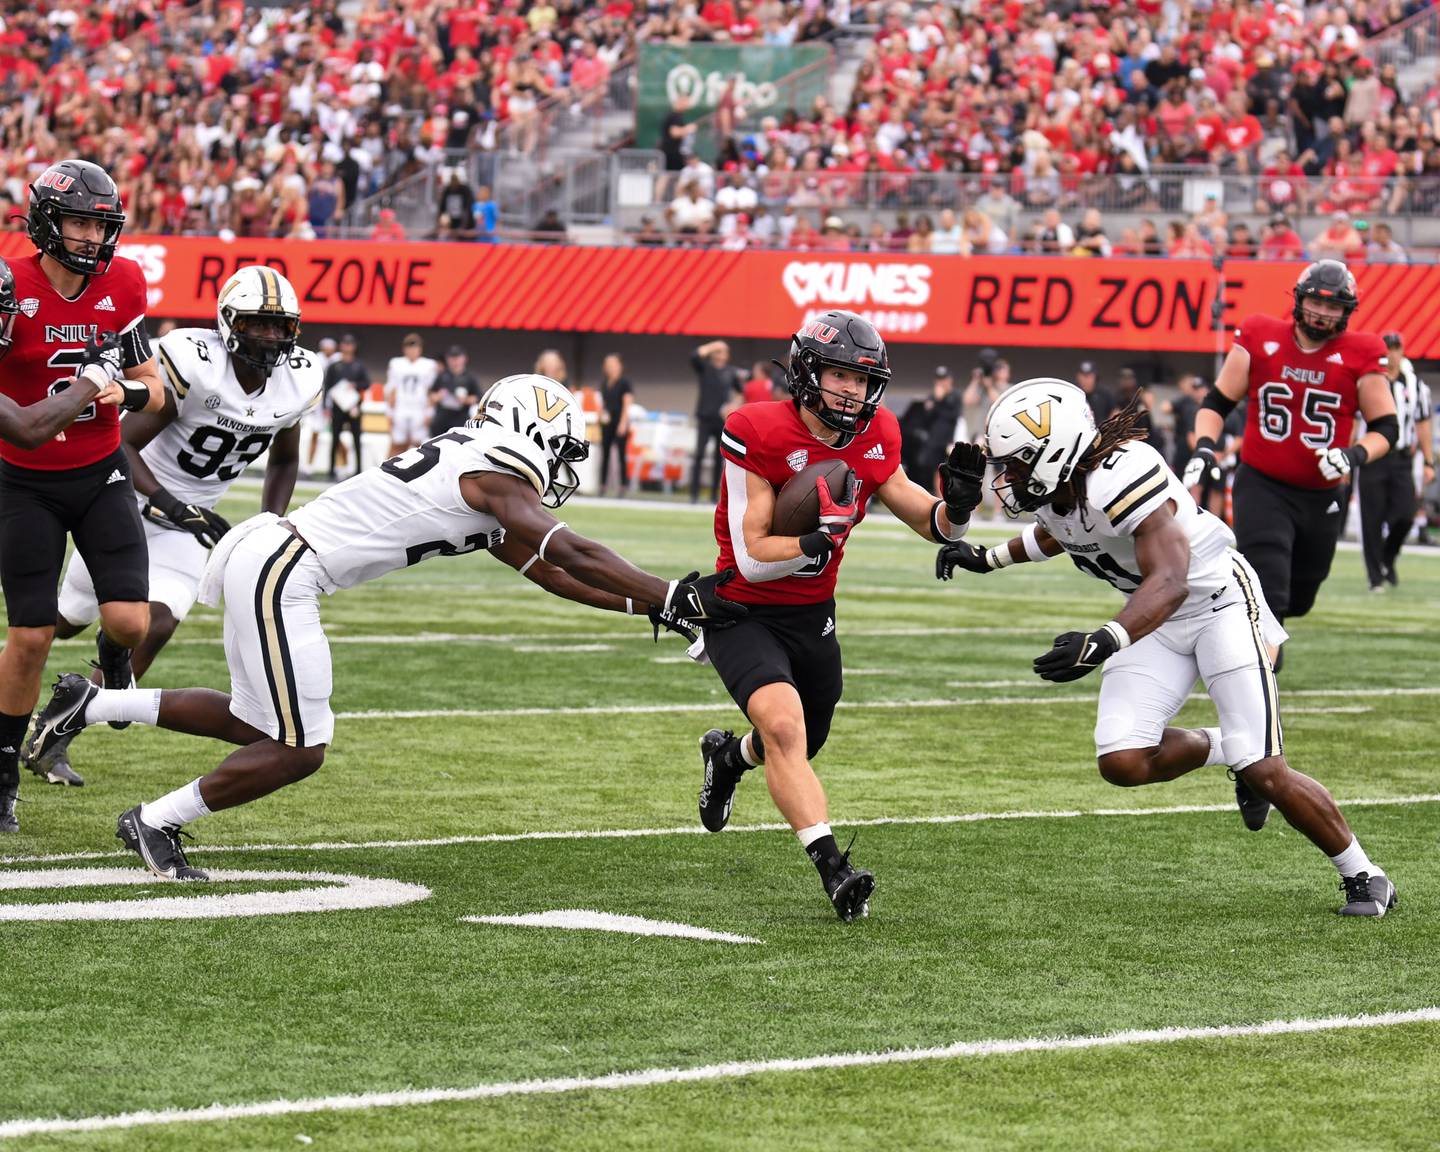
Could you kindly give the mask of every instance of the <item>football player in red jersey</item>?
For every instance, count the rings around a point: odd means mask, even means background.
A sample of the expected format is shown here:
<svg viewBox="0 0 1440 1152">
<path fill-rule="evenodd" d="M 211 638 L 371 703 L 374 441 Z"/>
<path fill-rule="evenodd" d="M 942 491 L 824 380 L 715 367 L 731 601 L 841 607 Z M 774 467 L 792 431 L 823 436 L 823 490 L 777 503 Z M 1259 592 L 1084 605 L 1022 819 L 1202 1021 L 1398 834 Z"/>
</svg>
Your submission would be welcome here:
<svg viewBox="0 0 1440 1152">
<path fill-rule="evenodd" d="M 1297 281 L 1291 318 L 1255 315 L 1243 322 L 1217 381 L 1195 417 L 1196 448 L 1182 479 L 1194 495 L 1205 472 L 1218 479 L 1215 449 L 1226 416 L 1248 392 L 1248 415 L 1233 492 L 1236 545 L 1256 570 L 1268 605 L 1280 621 L 1306 615 L 1328 573 L 1345 518 L 1349 476 L 1355 467 L 1386 455 L 1398 437 L 1396 410 L 1384 371 L 1386 348 L 1378 335 L 1347 331 L 1347 323 L 1359 301 L 1354 277 L 1340 260 L 1322 260 L 1308 266 Z M 1356 413 L 1364 417 L 1366 433 L 1352 445 Z"/>
<path fill-rule="evenodd" d="M 18 830 L 13 810 L 18 781 L 17 752 L 39 694 L 40 679 L 54 633 L 58 583 L 69 534 L 96 577 L 101 614 L 100 661 L 108 685 L 129 687 L 128 649 L 143 638 L 148 626 L 147 557 L 144 534 L 119 437 L 119 417 L 115 404 L 86 402 L 64 431 L 41 440 L 0 443 L 0 578 L 6 602 L 9 629 L 0 659 L 0 832 Z M 0 393 L 29 408 L 70 391 L 78 379 L 122 393 L 121 405 L 130 410 L 155 410 L 164 398 L 145 327 L 146 283 L 138 265 L 114 254 L 125 219 L 117 187 L 102 168 L 73 158 L 52 165 L 31 184 L 26 226 L 37 254 L 12 265 L 19 316 L 0 373 Z"/>
<path fill-rule="evenodd" d="M 700 739 L 705 778 L 699 796 L 700 820 L 712 832 L 728 823 L 736 786 L 742 773 L 763 762 L 770 795 L 816 867 L 837 914 L 846 921 L 867 913 L 875 877 L 850 865 L 848 849 L 842 854 L 829 826 L 826 795 L 809 762 L 824 745 L 843 683 L 833 590 L 848 535 L 864 516 L 867 500 L 874 495 L 924 539 L 939 542 L 959 540 L 980 497 L 985 461 L 978 447 L 961 445 L 942 466 L 943 501 L 909 479 L 900 467 L 901 438 L 897 418 L 879 405 L 890 375 L 884 342 L 871 324 L 852 312 L 830 311 L 807 323 L 793 336 L 787 373 L 792 400 L 746 405 L 728 416 L 720 444 L 725 464 L 715 522 L 720 568 L 739 572 L 718 594 L 749 606 L 749 616 L 727 630 L 704 629 L 704 652 L 753 728 L 742 737 L 715 728 Z M 804 537 L 778 536 L 771 529 L 778 488 L 807 465 L 832 458 L 848 463 L 858 482 L 849 493 L 834 493 L 820 481 L 820 527 Z"/>
</svg>

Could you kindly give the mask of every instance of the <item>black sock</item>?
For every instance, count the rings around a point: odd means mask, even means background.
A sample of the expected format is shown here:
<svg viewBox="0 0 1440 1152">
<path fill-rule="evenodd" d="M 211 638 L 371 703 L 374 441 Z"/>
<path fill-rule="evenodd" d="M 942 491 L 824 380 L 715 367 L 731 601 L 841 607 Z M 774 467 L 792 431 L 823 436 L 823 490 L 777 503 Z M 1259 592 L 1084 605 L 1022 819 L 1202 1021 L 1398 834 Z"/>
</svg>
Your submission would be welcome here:
<svg viewBox="0 0 1440 1152">
<path fill-rule="evenodd" d="M 834 873 L 842 867 L 844 863 L 833 834 L 827 834 L 813 841 L 806 849 L 807 854 L 815 865 L 823 882 L 828 883 Z"/>
<path fill-rule="evenodd" d="M 18 757 L 20 748 L 30 721 L 30 714 L 14 715 L 0 713 L 0 785 L 17 784 L 19 779 L 18 768 Z"/>
</svg>

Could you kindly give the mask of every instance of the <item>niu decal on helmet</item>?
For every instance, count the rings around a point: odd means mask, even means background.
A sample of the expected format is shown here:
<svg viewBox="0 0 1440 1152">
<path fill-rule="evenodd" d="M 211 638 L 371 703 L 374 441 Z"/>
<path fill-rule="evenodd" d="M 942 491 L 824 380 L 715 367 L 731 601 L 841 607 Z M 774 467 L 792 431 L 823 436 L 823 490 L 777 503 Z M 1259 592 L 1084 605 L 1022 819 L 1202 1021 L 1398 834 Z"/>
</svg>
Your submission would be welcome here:
<svg viewBox="0 0 1440 1152">
<path fill-rule="evenodd" d="M 1099 434 L 1085 393 L 1075 385 L 1057 378 L 1035 378 L 1012 385 L 995 400 L 986 417 L 986 447 L 988 459 L 1000 471 L 991 486 L 1006 513 L 1013 517 L 1051 503 L 1062 486 L 1068 482 Z"/>
<path fill-rule="evenodd" d="M 1311 263 L 1301 274 L 1293 290 L 1293 317 L 1301 332 L 1311 340 L 1323 341 L 1343 333 L 1353 312 L 1358 305 L 1358 293 L 1355 277 L 1340 260 L 1326 259 Z M 1343 310 L 1338 319 L 1329 321 L 1323 328 L 1313 322 L 1318 317 L 1304 310 L 1304 302 L 1308 300 L 1326 300 L 1339 304 Z"/>
<path fill-rule="evenodd" d="M 96 275 L 105 272 L 115 255 L 115 248 L 126 220 L 117 186 L 103 168 L 87 161 L 68 158 L 49 167 L 29 186 L 30 200 L 26 219 L 28 235 L 38 250 L 71 271 L 84 275 Z M 67 217 L 101 220 L 104 225 L 102 239 L 97 243 L 86 243 L 80 253 L 67 248 L 62 221 Z"/>
<path fill-rule="evenodd" d="M 293 354 L 300 330 L 300 311 L 297 293 L 286 277 L 268 266 L 250 265 L 236 271 L 220 290 L 217 301 L 217 326 L 225 346 L 232 356 L 268 374 Z"/>
<path fill-rule="evenodd" d="M 585 437 L 585 415 L 577 399 L 562 385 L 548 377 L 537 374 L 518 374 L 498 380 L 481 398 L 475 419 L 467 426 L 484 430 L 482 449 L 488 462 L 531 482 L 545 507 L 559 507 L 579 486 L 579 478 L 573 466 L 589 458 L 589 445 Z"/>
<path fill-rule="evenodd" d="M 789 389 L 796 402 L 810 411 L 826 426 L 841 433 L 843 442 L 866 429 L 874 417 L 891 376 L 885 344 L 873 325 L 855 313 L 837 310 L 824 313 L 806 322 L 792 338 L 787 374 Z M 828 367 L 863 373 L 867 381 L 864 399 L 854 402 L 822 387 L 823 372 Z M 842 401 L 842 407 L 833 407 L 826 402 L 827 397 Z"/>
<path fill-rule="evenodd" d="M 7 261 L 0 257 L 0 358 L 9 352 L 13 338 L 13 330 L 19 311 L 19 304 L 16 293 L 16 287 L 13 273 Z"/>
</svg>

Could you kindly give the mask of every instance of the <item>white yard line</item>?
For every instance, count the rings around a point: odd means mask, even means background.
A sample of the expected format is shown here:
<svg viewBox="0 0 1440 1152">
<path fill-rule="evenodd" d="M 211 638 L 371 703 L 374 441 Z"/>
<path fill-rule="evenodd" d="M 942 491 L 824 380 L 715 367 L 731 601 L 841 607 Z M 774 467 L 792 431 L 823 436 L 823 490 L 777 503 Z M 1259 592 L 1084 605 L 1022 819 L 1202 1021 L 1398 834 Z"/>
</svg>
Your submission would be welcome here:
<svg viewBox="0 0 1440 1152">
<path fill-rule="evenodd" d="M 115 1130 L 281 1116 L 393 1108 L 532 1095 L 628 1090 L 675 1084 L 714 1082 L 762 1075 L 983 1058 L 1029 1053 L 1068 1052 L 1158 1044 L 1311 1034 L 1331 1031 L 1440 1023 L 1440 1006 L 1349 1016 L 1270 1020 L 1247 1024 L 1133 1030 L 1097 1035 L 1008 1038 L 958 1042 L 945 1046 L 723 1063 L 684 1068 L 653 1068 L 595 1076 L 492 1082 L 463 1087 L 412 1089 L 234 1104 L 214 1104 L 203 1108 L 142 1111 L 80 1118 L 20 1119 L 0 1122 L 0 1139 L 46 1134 Z"/>
<path fill-rule="evenodd" d="M 483 709 L 356 710 L 336 713 L 339 720 L 399 720 L 449 718 L 472 719 L 563 716 L 612 716 L 658 714 L 688 714 L 727 710 L 733 707 L 726 701 L 712 699 L 692 703 L 664 704 L 547 706 Z M 1041 694 L 902 700 L 842 701 L 836 706 L 840 710 L 886 710 L 1075 704 L 1093 705 L 1099 697 L 1095 694 L 1055 691 Z M 1353 688 L 1290 690 L 1284 693 L 1284 698 L 1373 698 L 1440 695 L 1440 686 L 1359 689 Z M 1191 693 L 1189 701 L 1206 701 L 1209 697 L 1202 693 Z M 1282 703 L 1282 715 L 1302 710 L 1285 708 Z M 996 686 L 1013 682 L 999 681 Z"/>
<path fill-rule="evenodd" d="M 462 845 L 501 844 L 540 841 L 635 839 L 691 835 L 711 835 L 696 823 L 681 826 L 657 828 L 534 831 L 461 835 L 431 838 L 293 843 L 255 843 L 232 845 L 203 845 L 194 850 L 199 855 L 243 853 L 416 849 Z M 1062 810 L 1018 810 L 922 816 L 878 817 L 835 822 L 847 829 L 863 827 L 945 825 L 1018 820 L 1164 816 L 1235 811 L 1234 802 L 1126 808 L 1101 808 Z M 130 857 L 130 852 L 122 851 L 82 851 L 56 854 L 0 856 L 0 865 L 50 863 Z M 1392 797 L 1340 799 L 1341 808 L 1407 806 L 1440 802 L 1440 792 Z M 722 835 L 790 831 L 787 824 L 775 822 L 729 826 Z"/>
</svg>

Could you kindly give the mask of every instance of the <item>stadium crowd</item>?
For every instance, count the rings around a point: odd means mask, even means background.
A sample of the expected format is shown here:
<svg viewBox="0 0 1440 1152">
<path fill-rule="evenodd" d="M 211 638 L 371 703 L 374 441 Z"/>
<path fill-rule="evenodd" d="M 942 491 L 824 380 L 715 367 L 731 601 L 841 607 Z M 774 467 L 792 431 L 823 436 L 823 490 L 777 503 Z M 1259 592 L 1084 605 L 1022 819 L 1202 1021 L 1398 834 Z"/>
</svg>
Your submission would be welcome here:
<svg viewBox="0 0 1440 1152">
<path fill-rule="evenodd" d="M 858 73 L 850 104 L 842 111 L 820 97 L 806 115 L 791 111 L 725 137 L 712 164 L 697 154 L 672 164 L 675 193 L 652 229 L 732 247 L 779 244 L 805 249 L 1114 254 L 1255 256 L 1266 248 L 1293 254 L 1338 251 L 1403 260 L 1385 226 L 1366 236 L 1366 215 L 1432 212 L 1440 202 L 1440 84 L 1402 93 L 1396 66 L 1365 57 L 1367 39 L 1429 4 L 1138 3 L 1105 4 L 1105 11 L 1024 3 L 890 8 Z M 1259 218 L 1232 228 L 1219 204 L 1185 205 L 1185 186 L 1203 175 L 1225 182 L 1224 206 Z M 1109 232 L 1102 213 L 1166 214 L 1184 210 L 1185 219 Z M 1330 216 L 1324 235 L 1298 237 L 1293 224 L 1310 213 Z M 1408 32 L 1413 56 L 1434 52 L 1419 25 Z"/>
</svg>

